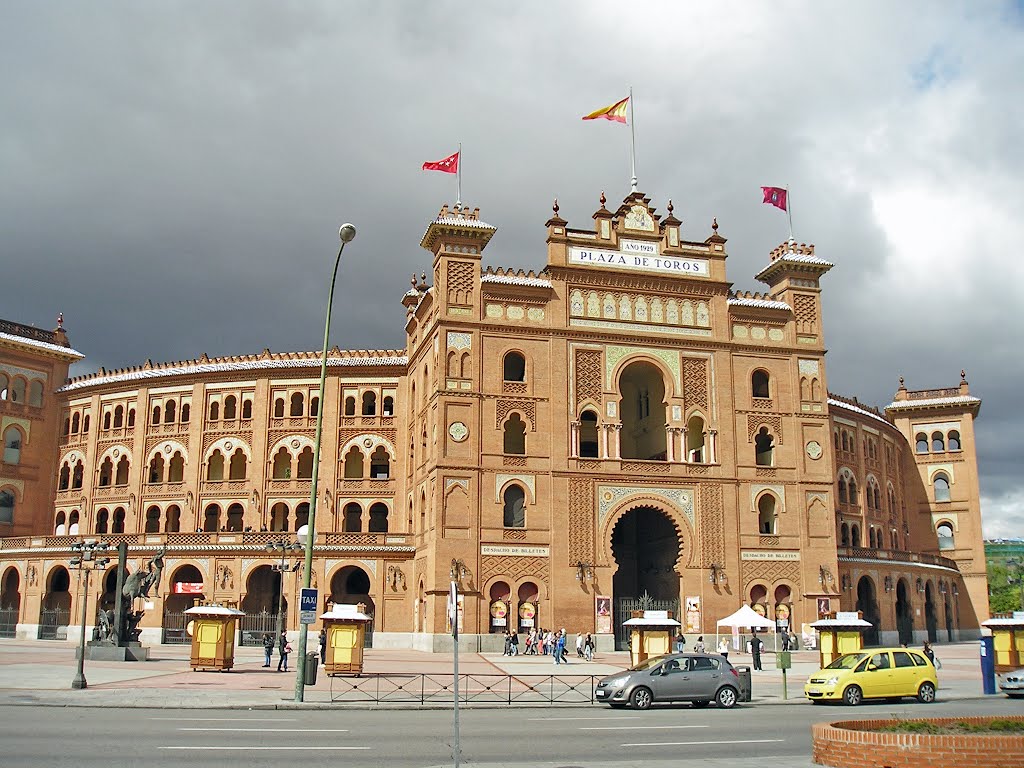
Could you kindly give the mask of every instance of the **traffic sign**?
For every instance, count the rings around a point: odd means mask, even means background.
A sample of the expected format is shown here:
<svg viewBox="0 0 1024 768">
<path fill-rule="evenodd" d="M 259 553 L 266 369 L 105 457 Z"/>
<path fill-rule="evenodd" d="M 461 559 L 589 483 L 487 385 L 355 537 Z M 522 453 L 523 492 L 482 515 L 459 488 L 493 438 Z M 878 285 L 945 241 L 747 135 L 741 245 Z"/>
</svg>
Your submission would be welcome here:
<svg viewBox="0 0 1024 768">
<path fill-rule="evenodd" d="M 307 625 L 316 623 L 316 618 L 318 599 L 318 590 L 314 588 L 302 588 L 300 594 L 300 624 Z"/>
<path fill-rule="evenodd" d="M 452 637 L 458 639 L 458 592 L 456 582 L 452 581 L 450 584 L 450 590 L 448 600 L 448 606 L 449 620 L 451 627 Z"/>
</svg>

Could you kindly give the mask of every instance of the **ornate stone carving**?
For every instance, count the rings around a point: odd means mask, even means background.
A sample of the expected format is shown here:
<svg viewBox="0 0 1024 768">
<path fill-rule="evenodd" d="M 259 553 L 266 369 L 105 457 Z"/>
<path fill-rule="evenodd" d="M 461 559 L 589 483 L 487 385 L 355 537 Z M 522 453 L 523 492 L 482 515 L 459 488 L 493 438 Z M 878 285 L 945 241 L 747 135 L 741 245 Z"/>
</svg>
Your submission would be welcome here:
<svg viewBox="0 0 1024 768">
<path fill-rule="evenodd" d="M 742 577 L 745 593 L 754 581 L 766 582 L 771 586 L 781 581 L 786 581 L 790 584 L 795 586 L 800 584 L 800 562 L 791 560 L 743 560 L 742 565 Z M 768 590 L 771 595 L 772 590 Z"/>
<path fill-rule="evenodd" d="M 580 562 L 594 562 L 594 494 L 592 481 L 584 478 L 570 478 L 568 493 L 569 498 L 567 527 L 568 535 L 568 551 L 570 564 Z"/>
<path fill-rule="evenodd" d="M 449 262 L 447 271 L 448 303 L 459 305 L 468 305 L 472 303 L 473 299 L 474 278 L 473 274 L 474 268 L 473 264 L 465 262 Z"/>
<path fill-rule="evenodd" d="M 698 501 L 700 512 L 700 525 L 699 529 L 700 549 L 703 567 L 709 567 L 711 563 L 725 563 L 723 511 L 723 494 L 721 485 L 717 484 L 702 483 L 698 489 Z"/>
<path fill-rule="evenodd" d="M 496 404 L 496 421 L 495 428 L 501 428 L 511 411 L 517 410 L 525 414 L 529 422 L 530 431 L 536 431 L 536 402 L 532 400 L 525 400 L 506 398 L 498 398 Z"/>
<path fill-rule="evenodd" d="M 588 399 L 600 404 L 602 391 L 601 382 L 601 352 L 597 350 L 588 350 L 582 349 L 575 352 L 576 384 L 576 401 L 577 407 Z"/>
<path fill-rule="evenodd" d="M 449 331 L 447 334 L 447 346 L 456 350 L 470 349 L 472 341 L 472 333 L 453 332 Z"/>
<path fill-rule="evenodd" d="M 757 414 L 747 414 L 748 437 L 748 441 L 753 442 L 753 439 L 760 426 L 768 426 L 778 445 L 783 443 L 782 421 L 781 415 L 764 413 Z"/>
<path fill-rule="evenodd" d="M 598 503 L 598 525 L 603 524 L 611 509 L 630 496 L 637 495 L 651 496 L 664 499 L 684 514 L 693 527 L 695 523 L 693 493 L 690 489 L 649 486 L 624 486 L 598 485 L 597 489 Z"/>
<path fill-rule="evenodd" d="M 484 584 L 496 576 L 506 576 L 512 579 L 518 579 L 529 576 L 541 580 L 546 586 L 549 582 L 549 558 L 529 557 L 511 557 L 486 555 L 481 558 L 481 576 L 480 583 Z"/>
<path fill-rule="evenodd" d="M 681 379 L 679 355 L 675 350 L 655 348 L 616 346 L 609 345 L 606 349 L 605 374 L 605 389 L 610 390 L 614 389 L 613 382 L 613 374 L 618 363 L 624 358 L 630 355 L 645 355 L 654 357 L 664 362 L 666 367 L 672 372 L 677 392 L 681 387 Z"/>
</svg>

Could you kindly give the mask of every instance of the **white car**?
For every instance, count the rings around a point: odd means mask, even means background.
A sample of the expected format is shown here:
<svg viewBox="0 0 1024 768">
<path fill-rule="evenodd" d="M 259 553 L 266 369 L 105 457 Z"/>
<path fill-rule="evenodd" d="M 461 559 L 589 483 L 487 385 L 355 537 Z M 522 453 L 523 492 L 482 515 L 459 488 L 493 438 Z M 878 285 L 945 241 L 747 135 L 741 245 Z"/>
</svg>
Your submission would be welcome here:
<svg viewBox="0 0 1024 768">
<path fill-rule="evenodd" d="M 1004 673 L 998 675 L 998 683 L 1001 690 L 1011 698 L 1019 698 L 1024 697 L 1024 669 L 1018 669 L 1013 671 Z"/>
</svg>

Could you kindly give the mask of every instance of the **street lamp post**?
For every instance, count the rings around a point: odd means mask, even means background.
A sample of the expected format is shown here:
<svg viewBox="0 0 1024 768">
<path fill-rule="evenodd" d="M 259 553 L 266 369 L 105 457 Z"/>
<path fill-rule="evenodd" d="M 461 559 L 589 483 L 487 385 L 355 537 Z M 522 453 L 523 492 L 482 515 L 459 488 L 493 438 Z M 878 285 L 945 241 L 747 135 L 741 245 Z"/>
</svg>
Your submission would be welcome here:
<svg viewBox="0 0 1024 768">
<path fill-rule="evenodd" d="M 274 570 L 280 573 L 280 582 L 277 617 L 277 629 L 275 642 L 280 643 L 283 627 L 284 605 L 284 574 L 297 570 L 301 565 L 297 562 L 290 566 L 285 562 L 290 552 L 298 552 L 303 548 L 296 542 L 290 542 L 283 540 L 267 542 L 266 549 L 268 553 L 280 552 L 280 563 L 273 566 Z"/>
<path fill-rule="evenodd" d="M 326 313 L 325 328 L 322 352 L 316 429 L 315 434 L 311 487 L 304 560 L 303 588 L 310 588 L 311 582 L 313 546 L 316 535 L 316 518 L 318 494 L 318 482 L 323 416 L 325 408 L 325 387 L 331 316 L 337 272 L 345 245 L 353 240 L 356 234 L 356 229 L 352 224 L 346 223 L 339 228 L 340 244 L 331 280 Z M 301 703 L 304 699 L 305 671 L 305 661 L 308 632 L 308 625 L 301 623 L 299 633 L 298 658 L 296 664 L 296 677 L 294 700 Z"/>
<path fill-rule="evenodd" d="M 69 562 L 70 566 L 79 570 L 80 590 L 80 609 L 81 613 L 80 634 L 76 674 L 70 688 L 78 690 L 87 688 L 87 682 L 84 673 L 85 639 L 87 609 L 90 573 L 94 570 L 99 570 L 106 566 L 110 558 L 104 554 L 110 545 L 106 542 L 98 542 L 92 540 L 75 542 L 71 547 L 73 555 Z M 84 572 L 84 585 L 82 585 L 82 576 Z"/>
</svg>

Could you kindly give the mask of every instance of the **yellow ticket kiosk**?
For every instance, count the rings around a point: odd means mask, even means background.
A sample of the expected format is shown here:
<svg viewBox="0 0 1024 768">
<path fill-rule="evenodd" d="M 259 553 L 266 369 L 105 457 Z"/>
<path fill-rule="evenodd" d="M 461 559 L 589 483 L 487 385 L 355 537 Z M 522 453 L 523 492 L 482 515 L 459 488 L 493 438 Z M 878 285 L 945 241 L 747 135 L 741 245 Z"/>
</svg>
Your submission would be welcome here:
<svg viewBox="0 0 1024 768">
<path fill-rule="evenodd" d="M 1016 611 L 1009 615 L 1002 615 L 982 622 L 982 626 L 990 630 L 993 638 L 995 672 L 998 674 L 1015 670 L 1024 666 L 1024 612 Z"/>
<path fill-rule="evenodd" d="M 194 672 L 200 669 L 225 671 L 232 669 L 234 662 L 234 642 L 237 618 L 245 615 L 243 611 L 218 605 L 193 606 L 184 612 L 190 618 L 187 628 L 192 638 L 190 664 Z"/>
<path fill-rule="evenodd" d="M 650 657 L 670 653 L 672 649 L 672 640 L 681 625 L 672 618 L 672 613 L 668 611 L 634 611 L 633 617 L 623 622 L 623 626 L 630 627 L 630 645 L 631 667 Z"/>
<path fill-rule="evenodd" d="M 363 665 L 363 653 L 366 627 L 372 621 L 372 617 L 364 613 L 366 605 L 360 604 L 355 605 L 335 604 L 331 611 L 321 616 L 327 636 L 325 664 L 325 671 L 327 675 L 361 674 Z"/>
<path fill-rule="evenodd" d="M 824 619 L 814 622 L 809 625 L 817 631 L 819 636 L 819 652 L 821 669 L 844 654 L 859 652 L 863 647 L 863 634 L 874 625 L 863 619 L 860 611 L 855 612 L 837 612 Z"/>
</svg>

